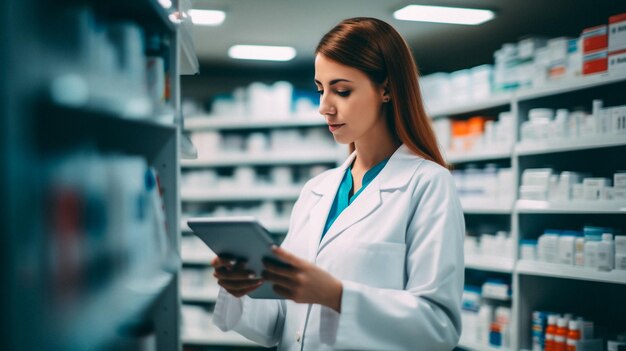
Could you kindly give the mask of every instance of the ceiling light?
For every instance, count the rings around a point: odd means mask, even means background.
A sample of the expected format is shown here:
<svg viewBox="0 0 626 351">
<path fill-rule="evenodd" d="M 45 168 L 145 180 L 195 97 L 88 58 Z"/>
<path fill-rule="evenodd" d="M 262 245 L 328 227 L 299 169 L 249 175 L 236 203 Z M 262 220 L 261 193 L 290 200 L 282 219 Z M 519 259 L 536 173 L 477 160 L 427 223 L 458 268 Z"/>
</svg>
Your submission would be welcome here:
<svg viewBox="0 0 626 351">
<path fill-rule="evenodd" d="M 216 26 L 221 25 L 225 18 L 225 12 L 216 10 L 202 10 L 192 9 L 188 11 L 188 12 L 191 17 L 193 23 L 197 25 Z"/>
<path fill-rule="evenodd" d="M 452 7 L 417 5 L 409 5 L 394 12 L 393 15 L 397 20 L 417 21 L 471 25 L 477 25 L 489 21 L 495 17 L 495 13 L 490 10 Z"/>
<path fill-rule="evenodd" d="M 288 61 L 292 59 L 296 56 L 296 51 L 293 47 L 279 46 L 270 46 L 248 45 L 235 45 L 230 48 L 228 52 L 229 56 L 235 59 L 258 60 L 281 61 Z"/>
</svg>

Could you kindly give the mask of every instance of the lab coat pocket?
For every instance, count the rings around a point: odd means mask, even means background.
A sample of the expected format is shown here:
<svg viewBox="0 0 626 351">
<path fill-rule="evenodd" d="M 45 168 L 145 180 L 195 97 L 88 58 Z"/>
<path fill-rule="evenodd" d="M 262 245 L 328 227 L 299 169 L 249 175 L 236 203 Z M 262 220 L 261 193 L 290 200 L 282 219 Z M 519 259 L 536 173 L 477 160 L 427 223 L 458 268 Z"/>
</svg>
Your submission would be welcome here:
<svg viewBox="0 0 626 351">
<path fill-rule="evenodd" d="M 336 262 L 342 266 L 337 268 L 338 278 L 364 284 L 372 287 L 392 289 L 404 289 L 406 245 L 397 243 L 381 242 L 378 243 L 359 243 L 352 245 L 339 255 L 341 258 Z"/>
</svg>

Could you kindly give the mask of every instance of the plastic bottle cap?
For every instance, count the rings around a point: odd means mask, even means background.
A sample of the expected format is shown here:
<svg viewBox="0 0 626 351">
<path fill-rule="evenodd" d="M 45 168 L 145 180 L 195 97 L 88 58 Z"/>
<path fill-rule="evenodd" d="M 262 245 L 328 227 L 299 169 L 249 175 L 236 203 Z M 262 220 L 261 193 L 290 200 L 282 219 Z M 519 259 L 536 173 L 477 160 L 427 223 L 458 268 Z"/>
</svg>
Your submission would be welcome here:
<svg viewBox="0 0 626 351">
<path fill-rule="evenodd" d="M 549 325 L 553 325 L 556 324 L 558 315 L 549 315 L 548 318 L 548 323 Z"/>
<path fill-rule="evenodd" d="M 577 320 L 570 320 L 569 322 L 568 329 L 571 330 L 578 330 L 579 328 L 579 324 Z"/>
<path fill-rule="evenodd" d="M 567 325 L 567 319 L 565 318 L 558 318 L 557 325 L 560 328 L 566 327 Z"/>
<path fill-rule="evenodd" d="M 613 239 L 613 235 L 610 233 L 605 233 L 603 234 L 602 235 L 602 241 L 612 241 Z"/>
</svg>

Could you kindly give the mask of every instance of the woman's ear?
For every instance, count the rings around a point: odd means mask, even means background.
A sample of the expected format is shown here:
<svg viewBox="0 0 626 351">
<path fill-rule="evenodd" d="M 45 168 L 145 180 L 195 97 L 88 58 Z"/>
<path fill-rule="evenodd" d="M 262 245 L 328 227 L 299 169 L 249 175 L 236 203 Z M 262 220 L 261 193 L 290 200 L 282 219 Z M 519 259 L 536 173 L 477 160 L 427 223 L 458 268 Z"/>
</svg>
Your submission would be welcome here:
<svg viewBox="0 0 626 351">
<path fill-rule="evenodd" d="M 382 83 L 381 87 L 382 101 L 385 103 L 390 101 L 391 99 L 390 93 L 389 90 L 388 80 L 387 79 Z"/>
</svg>

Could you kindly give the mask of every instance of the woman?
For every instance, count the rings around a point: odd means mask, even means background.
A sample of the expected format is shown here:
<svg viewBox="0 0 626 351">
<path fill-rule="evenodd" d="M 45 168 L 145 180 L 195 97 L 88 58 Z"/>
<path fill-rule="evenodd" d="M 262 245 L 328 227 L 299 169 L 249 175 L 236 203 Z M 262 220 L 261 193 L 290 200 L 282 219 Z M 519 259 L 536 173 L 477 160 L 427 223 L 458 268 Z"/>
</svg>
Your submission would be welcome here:
<svg viewBox="0 0 626 351">
<path fill-rule="evenodd" d="M 254 341 L 267 346 L 279 345 L 279 350 L 451 350 L 456 345 L 461 331 L 460 304 L 463 282 L 463 251 L 464 220 L 452 177 L 446 168 L 421 100 L 417 79 L 417 70 L 408 46 L 397 32 L 385 22 L 371 18 L 354 18 L 343 21 L 323 37 L 316 50 L 315 81 L 320 94 L 320 112 L 325 118 L 336 141 L 350 146 L 352 153 L 341 167 L 325 172 L 306 183 L 293 209 L 289 231 L 281 248 L 274 248 L 275 254 L 292 267 L 281 267 L 266 261 L 262 278 L 252 277 L 243 264 L 217 258 L 213 262 L 221 289 L 214 313 L 214 322 L 223 330 L 234 330 Z M 259 300 L 243 296 L 259 286 L 262 281 L 269 281 L 286 300 Z"/>
</svg>

